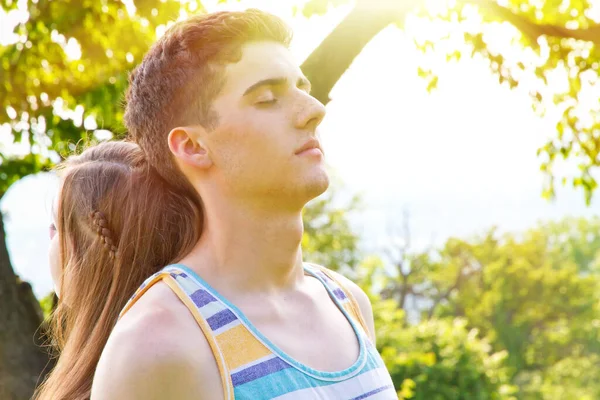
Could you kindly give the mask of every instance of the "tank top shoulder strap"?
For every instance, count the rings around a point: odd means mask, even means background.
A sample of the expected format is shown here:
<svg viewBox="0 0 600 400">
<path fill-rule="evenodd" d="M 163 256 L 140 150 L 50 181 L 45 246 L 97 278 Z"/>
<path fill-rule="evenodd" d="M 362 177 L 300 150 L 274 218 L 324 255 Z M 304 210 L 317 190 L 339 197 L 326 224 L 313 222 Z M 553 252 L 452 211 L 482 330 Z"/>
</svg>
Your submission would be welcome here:
<svg viewBox="0 0 600 400">
<path fill-rule="evenodd" d="M 149 277 L 143 282 L 133 294 L 127 302 L 119 314 L 119 320 L 137 301 L 142 295 L 156 283 L 160 281 L 164 278 L 167 273 L 162 270 L 160 270 Z"/>
<path fill-rule="evenodd" d="M 219 330 L 226 331 L 222 328 L 230 328 L 236 323 L 237 317 L 226 306 L 222 304 L 204 288 L 184 271 L 175 265 L 165 267 L 160 271 L 147 278 L 130 299 L 119 315 L 119 320 L 148 289 L 158 282 L 162 281 L 173 291 L 190 312 L 203 333 L 215 358 L 221 378 L 224 398 L 230 400 L 234 400 L 234 392 L 230 372 L 236 363 L 235 353 L 228 351 L 223 351 L 223 342 L 227 342 L 230 335 L 218 336 Z"/>
<path fill-rule="evenodd" d="M 310 274 L 318 278 L 326 287 L 336 302 L 347 311 L 351 318 L 360 326 L 367 337 L 369 337 L 369 332 L 358 303 L 351 291 L 332 271 L 319 265 L 305 262 L 304 265 L 304 269 Z"/>
</svg>

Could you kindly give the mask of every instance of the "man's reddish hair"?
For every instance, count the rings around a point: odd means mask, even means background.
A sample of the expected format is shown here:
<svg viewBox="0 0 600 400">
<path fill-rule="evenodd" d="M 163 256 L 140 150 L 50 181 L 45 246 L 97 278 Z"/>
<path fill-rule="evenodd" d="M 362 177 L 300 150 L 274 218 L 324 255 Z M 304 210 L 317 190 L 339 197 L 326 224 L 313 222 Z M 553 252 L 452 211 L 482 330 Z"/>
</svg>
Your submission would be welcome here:
<svg viewBox="0 0 600 400">
<path fill-rule="evenodd" d="M 126 96 L 126 107 L 124 120 L 130 136 L 143 149 L 149 162 L 167 181 L 172 183 L 176 188 L 188 194 L 201 206 L 197 193 L 177 166 L 168 146 L 167 137 L 170 130 L 178 126 L 201 124 L 209 129 L 218 124 L 218 118 L 211 110 L 211 103 L 222 88 L 224 81 L 224 65 L 240 61 L 242 47 L 249 42 L 264 41 L 274 41 L 288 47 L 292 36 L 290 28 L 277 16 L 255 9 L 239 12 L 219 12 L 194 16 L 186 20 L 175 23 L 150 49 L 139 66 L 130 75 L 130 84 Z"/>
</svg>

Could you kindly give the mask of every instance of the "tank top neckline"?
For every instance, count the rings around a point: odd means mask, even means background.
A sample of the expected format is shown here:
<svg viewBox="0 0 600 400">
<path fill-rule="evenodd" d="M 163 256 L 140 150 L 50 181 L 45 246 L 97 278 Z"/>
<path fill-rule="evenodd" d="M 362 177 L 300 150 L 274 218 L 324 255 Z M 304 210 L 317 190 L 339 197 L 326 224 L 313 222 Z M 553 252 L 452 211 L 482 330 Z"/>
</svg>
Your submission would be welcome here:
<svg viewBox="0 0 600 400">
<path fill-rule="evenodd" d="M 249 331 L 253 336 L 274 354 L 297 369 L 315 378 L 334 381 L 346 379 L 360 372 L 367 360 L 367 355 L 365 339 L 359 328 L 355 322 L 350 316 L 333 292 L 330 284 L 326 283 L 322 277 L 315 273 L 315 267 L 310 266 L 306 263 L 303 263 L 304 273 L 315 278 L 320 281 L 327 291 L 330 297 L 338 309 L 342 312 L 346 319 L 351 325 L 359 346 L 359 355 L 352 365 L 343 370 L 333 371 L 329 371 L 317 370 L 302 363 L 285 352 L 266 337 L 254 326 L 240 309 L 225 298 L 194 271 L 188 267 L 182 264 L 172 264 L 163 268 L 164 271 L 173 268 L 179 269 L 184 272 L 199 285 L 203 287 L 219 301 L 227 307 Z"/>
</svg>

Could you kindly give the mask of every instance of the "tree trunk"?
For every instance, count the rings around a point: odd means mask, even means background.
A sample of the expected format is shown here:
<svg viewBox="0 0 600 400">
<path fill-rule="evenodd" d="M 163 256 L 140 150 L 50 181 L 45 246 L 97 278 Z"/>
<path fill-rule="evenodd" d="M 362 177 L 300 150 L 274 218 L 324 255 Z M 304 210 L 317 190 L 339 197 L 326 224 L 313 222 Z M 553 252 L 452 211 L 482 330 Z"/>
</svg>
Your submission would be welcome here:
<svg viewBox="0 0 600 400">
<path fill-rule="evenodd" d="M 21 281 L 14 273 L 10 261 L 7 249 L 2 213 L 0 213 L 0 400 L 25 400 L 30 399 L 37 384 L 50 365 L 48 353 L 41 346 L 41 335 L 42 311 L 29 283 Z"/>
<path fill-rule="evenodd" d="M 408 10 L 406 3 L 411 3 L 415 0 L 405 1 L 399 1 L 399 6 L 376 7 L 367 1 L 361 0 L 342 21 L 321 43 L 302 64 L 301 69 L 312 84 L 312 95 L 325 105 L 329 102 L 329 93 L 335 84 L 367 44 L 380 32 L 389 25 L 400 20 Z"/>
</svg>

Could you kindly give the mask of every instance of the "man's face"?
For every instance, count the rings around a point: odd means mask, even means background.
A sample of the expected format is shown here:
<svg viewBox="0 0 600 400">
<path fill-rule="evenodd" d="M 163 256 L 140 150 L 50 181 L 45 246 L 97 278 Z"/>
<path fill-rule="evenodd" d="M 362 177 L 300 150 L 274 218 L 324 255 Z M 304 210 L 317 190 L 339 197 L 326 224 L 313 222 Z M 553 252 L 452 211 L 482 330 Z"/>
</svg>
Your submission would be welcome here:
<svg viewBox="0 0 600 400">
<path fill-rule="evenodd" d="M 299 152 L 305 144 L 318 139 L 316 129 L 324 117 L 325 109 L 321 103 L 310 95 L 310 84 L 304 76 L 288 50 L 276 42 L 257 42 L 244 45 L 241 61 L 225 66 L 225 83 L 222 90 L 213 102 L 213 109 L 219 117 L 218 127 L 204 136 L 213 164 L 214 177 L 225 194 L 260 202 L 288 204 L 292 207 L 301 206 L 327 189 L 329 181 L 324 164 L 322 150 L 317 149 Z"/>
</svg>

